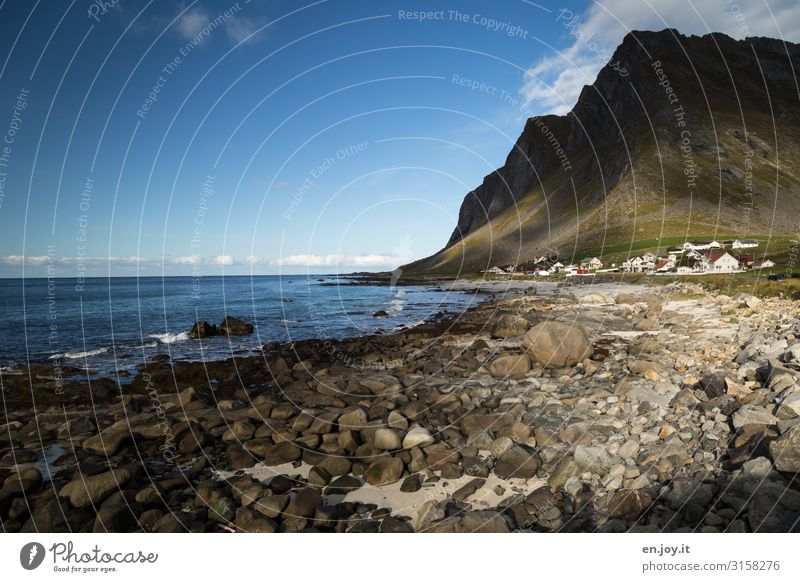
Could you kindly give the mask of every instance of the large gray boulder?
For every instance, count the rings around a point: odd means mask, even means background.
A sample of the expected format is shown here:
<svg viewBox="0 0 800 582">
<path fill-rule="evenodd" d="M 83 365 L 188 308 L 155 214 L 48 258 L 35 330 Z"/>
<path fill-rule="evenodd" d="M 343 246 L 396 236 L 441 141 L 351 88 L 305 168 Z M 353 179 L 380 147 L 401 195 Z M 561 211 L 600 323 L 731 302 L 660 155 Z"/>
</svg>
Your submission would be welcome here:
<svg viewBox="0 0 800 582">
<path fill-rule="evenodd" d="M 116 470 L 86 477 L 80 477 L 65 485 L 59 492 L 59 496 L 68 498 L 71 505 L 76 508 L 83 508 L 91 506 L 96 506 L 113 492 L 125 486 L 131 477 L 131 473 L 126 469 L 116 469 Z"/>
<path fill-rule="evenodd" d="M 800 472 L 800 426 L 796 426 L 783 434 L 777 439 L 770 443 L 770 453 L 775 463 L 775 468 L 781 471 L 792 473 Z"/>
<path fill-rule="evenodd" d="M 525 333 L 529 327 L 529 322 L 525 319 L 519 316 L 512 314 L 502 314 L 497 317 L 491 334 L 495 338 L 517 337 Z"/>
<path fill-rule="evenodd" d="M 583 327 L 575 323 L 566 323 L 555 321 L 549 321 L 537 324 L 526 333 L 522 342 L 534 359 L 547 367 L 558 368 L 574 365 L 591 356 L 594 352 Z"/>
<path fill-rule="evenodd" d="M 488 368 L 490 373 L 494 378 L 499 378 L 516 375 L 523 375 L 531 369 L 531 364 L 528 355 L 524 354 L 522 355 L 514 355 L 502 356 L 492 361 Z"/>
</svg>

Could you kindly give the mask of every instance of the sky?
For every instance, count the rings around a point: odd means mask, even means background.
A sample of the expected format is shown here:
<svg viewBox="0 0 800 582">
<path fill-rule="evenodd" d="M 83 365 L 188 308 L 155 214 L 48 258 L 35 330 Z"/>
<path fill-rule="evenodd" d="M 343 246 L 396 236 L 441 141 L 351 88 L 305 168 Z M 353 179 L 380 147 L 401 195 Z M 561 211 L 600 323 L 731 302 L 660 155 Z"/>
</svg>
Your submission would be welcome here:
<svg viewBox="0 0 800 582">
<path fill-rule="evenodd" d="M 735 38 L 767 36 L 800 42 L 800 3 L 796 0 L 605 0 L 601 2 L 381 1 L 197 0 L 193 2 L 0 0 L 0 277 L 324 273 L 387 270 L 439 251 L 452 233 L 463 197 L 504 161 L 529 116 L 567 113 L 628 31 L 674 28 L 687 35 L 721 31 Z"/>
</svg>

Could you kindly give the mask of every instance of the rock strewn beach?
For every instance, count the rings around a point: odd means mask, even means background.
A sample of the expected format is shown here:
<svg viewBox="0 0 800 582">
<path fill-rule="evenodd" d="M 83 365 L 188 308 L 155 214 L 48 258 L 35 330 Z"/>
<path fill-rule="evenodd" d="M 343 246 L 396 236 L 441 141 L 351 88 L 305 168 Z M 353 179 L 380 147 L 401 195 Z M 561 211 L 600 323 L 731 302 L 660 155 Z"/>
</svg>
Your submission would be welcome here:
<svg viewBox="0 0 800 582">
<path fill-rule="evenodd" d="M 797 301 L 707 294 L 697 285 L 680 283 L 658 287 L 592 285 L 546 294 L 521 293 L 488 302 L 454 318 L 428 323 L 399 333 L 339 341 L 313 340 L 264 346 L 263 356 L 212 362 L 172 362 L 164 355 L 145 365 L 131 383 L 120 387 L 111 379 L 55 380 L 46 365 L 3 378 L 4 418 L 0 424 L 0 519 L 7 532 L 114 531 L 388 532 L 633 531 L 786 532 L 800 528 L 800 327 Z"/>
</svg>

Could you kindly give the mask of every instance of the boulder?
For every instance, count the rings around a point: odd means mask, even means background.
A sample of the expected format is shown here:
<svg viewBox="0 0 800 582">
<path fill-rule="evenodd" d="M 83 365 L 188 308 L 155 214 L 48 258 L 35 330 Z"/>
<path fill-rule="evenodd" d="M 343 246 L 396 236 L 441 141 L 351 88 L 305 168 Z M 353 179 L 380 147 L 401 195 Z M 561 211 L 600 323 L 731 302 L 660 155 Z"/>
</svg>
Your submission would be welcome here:
<svg viewBox="0 0 800 582">
<path fill-rule="evenodd" d="M 593 355 L 594 351 L 583 328 L 577 323 L 570 324 L 556 321 L 549 321 L 537 324 L 526 333 L 522 342 L 534 359 L 547 367 L 557 368 L 572 366 Z"/>
<path fill-rule="evenodd" d="M 762 304 L 762 300 L 752 295 L 747 294 L 743 293 L 737 293 L 731 297 L 731 300 L 736 303 L 745 305 L 748 308 L 756 308 Z"/>
<path fill-rule="evenodd" d="M 356 408 L 340 416 L 338 422 L 340 429 L 359 429 L 364 427 L 367 425 L 368 419 L 366 412 L 361 408 Z"/>
<path fill-rule="evenodd" d="M 284 512 L 286 516 L 303 517 L 312 517 L 318 508 L 322 503 L 322 498 L 319 492 L 315 488 L 307 487 L 300 490 L 289 502 Z"/>
<path fill-rule="evenodd" d="M 239 336 L 252 334 L 254 330 L 254 326 L 253 325 L 235 317 L 227 316 L 223 320 L 218 327 L 219 334 L 233 336 Z"/>
<path fill-rule="evenodd" d="M 649 508 L 652 503 L 652 498 L 648 494 L 641 491 L 623 490 L 619 490 L 614 495 L 609 503 L 608 508 L 609 515 L 612 517 L 631 518 L 635 518 L 644 511 Z"/>
<path fill-rule="evenodd" d="M 113 492 L 123 487 L 131 479 L 131 473 L 126 469 L 116 469 L 116 470 L 89 476 L 81 476 L 67 484 L 59 492 L 59 496 L 67 498 L 72 506 L 76 508 L 83 508 L 91 506 L 96 506 Z"/>
<path fill-rule="evenodd" d="M 426 447 L 434 443 L 434 439 L 429 430 L 420 426 L 412 427 L 405 436 L 402 443 L 402 447 L 408 449 L 416 447 Z"/>
<path fill-rule="evenodd" d="M 778 419 L 763 408 L 757 405 L 747 404 L 738 409 L 733 415 L 733 426 L 738 429 L 746 425 L 752 424 L 761 425 L 774 425 L 778 423 Z"/>
<path fill-rule="evenodd" d="M 289 496 L 284 494 L 280 494 L 276 495 L 268 495 L 257 500 L 251 507 L 268 518 L 276 518 L 282 514 L 289 501 Z"/>
<path fill-rule="evenodd" d="M 492 361 L 489 367 L 489 371 L 492 376 L 496 378 L 500 378 L 504 377 L 524 374 L 531 369 L 530 357 L 524 355 L 516 355 L 502 356 Z"/>
<path fill-rule="evenodd" d="M 390 484 L 399 480 L 403 473 L 404 468 L 404 464 L 401 459 L 392 457 L 382 457 L 371 464 L 366 470 L 364 475 L 367 482 L 374 486 L 381 486 Z"/>
<path fill-rule="evenodd" d="M 131 430 L 127 428 L 119 429 L 108 429 L 102 433 L 89 437 L 82 442 L 82 447 L 84 451 L 102 456 L 110 456 L 115 454 L 121 449 L 124 444 L 130 443 L 133 439 L 133 435 Z"/>
<path fill-rule="evenodd" d="M 499 338 L 516 337 L 525 333 L 529 327 L 529 322 L 525 319 L 519 316 L 512 314 L 502 314 L 496 318 L 491 334 L 493 338 Z"/>
<path fill-rule="evenodd" d="M 585 471 L 589 471 L 600 475 L 604 475 L 608 473 L 612 466 L 620 462 L 619 458 L 612 454 L 605 447 L 580 445 L 575 448 L 574 457 L 575 462 Z"/>
<path fill-rule="evenodd" d="M 509 528 L 507 523 L 500 512 L 488 510 L 483 510 L 479 511 L 473 511 L 465 513 L 461 518 L 460 525 L 460 531 L 467 533 L 509 533 Z"/>
<path fill-rule="evenodd" d="M 423 478 L 421 474 L 415 472 L 415 474 L 408 476 L 403 482 L 400 487 L 400 491 L 405 492 L 415 492 L 421 489 Z"/>
<path fill-rule="evenodd" d="M 783 399 L 777 412 L 778 417 L 783 420 L 792 419 L 800 416 L 800 390 L 789 395 Z"/>
<path fill-rule="evenodd" d="M 202 339 L 219 335 L 219 332 L 216 326 L 200 319 L 194 324 L 189 332 L 189 337 L 196 339 Z"/>
<path fill-rule="evenodd" d="M 401 448 L 402 444 L 400 433 L 394 429 L 388 428 L 380 428 L 375 431 L 374 438 L 374 445 L 376 449 L 383 450 L 393 450 Z"/>
<path fill-rule="evenodd" d="M 724 374 L 720 373 L 711 373 L 703 377 L 700 381 L 703 390 L 709 398 L 716 398 L 725 394 L 727 387 L 726 378 Z"/>
<path fill-rule="evenodd" d="M 516 478 L 529 479 L 535 477 L 537 472 L 542 467 L 542 462 L 537 452 L 529 448 L 522 445 L 517 445 L 507 450 L 495 463 L 494 471 L 497 476 L 501 478 Z"/>
<path fill-rule="evenodd" d="M 783 484 L 767 482 L 762 484 L 752 495 L 752 501 L 748 513 L 748 522 L 753 533 L 791 533 L 797 531 L 797 525 L 800 520 L 800 492 L 788 487 Z"/>
<path fill-rule="evenodd" d="M 328 486 L 325 492 L 328 495 L 333 495 L 338 494 L 345 495 L 350 492 L 359 489 L 363 483 L 358 479 L 350 475 L 343 475 L 333 480 Z"/>
<path fill-rule="evenodd" d="M 782 472 L 795 473 L 800 472 L 800 424 L 783 434 L 778 438 L 770 443 L 769 449 L 772 458 L 775 464 L 775 468 Z"/>
</svg>

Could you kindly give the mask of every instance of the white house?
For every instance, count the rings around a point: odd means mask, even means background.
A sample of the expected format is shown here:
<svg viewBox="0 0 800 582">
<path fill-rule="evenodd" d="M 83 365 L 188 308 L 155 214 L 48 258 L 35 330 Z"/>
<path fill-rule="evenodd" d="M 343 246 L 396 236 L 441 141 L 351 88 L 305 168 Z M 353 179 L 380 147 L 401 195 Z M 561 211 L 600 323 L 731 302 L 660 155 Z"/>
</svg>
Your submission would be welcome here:
<svg viewBox="0 0 800 582">
<path fill-rule="evenodd" d="M 592 257 L 590 258 L 586 258 L 582 260 L 580 265 L 582 269 L 583 268 L 591 270 L 602 269 L 603 265 L 602 261 L 596 257 Z"/>
<path fill-rule="evenodd" d="M 646 260 L 646 255 L 633 257 L 622 263 L 622 270 L 626 272 L 640 273 L 645 272 L 651 272 L 655 266 L 654 262 L 655 256 L 651 253 L 647 253 L 653 257 L 651 260 Z"/>
<path fill-rule="evenodd" d="M 675 259 L 674 255 L 670 255 L 669 257 L 664 259 L 660 259 L 654 266 L 654 271 L 658 273 L 662 273 L 667 272 L 674 268 L 675 264 Z"/>
<path fill-rule="evenodd" d="M 686 266 L 678 266 L 676 270 L 676 274 L 681 275 L 685 275 L 692 274 L 694 270 L 690 267 Z"/>
<path fill-rule="evenodd" d="M 483 271 L 483 273 L 488 274 L 493 274 L 502 275 L 507 273 L 502 269 L 496 266 L 494 266 L 490 268 Z"/>
<path fill-rule="evenodd" d="M 657 255 L 651 252 L 647 252 L 640 256 L 644 262 L 652 262 L 654 263 L 658 257 L 657 256 Z"/>
<path fill-rule="evenodd" d="M 768 259 L 760 263 L 753 263 L 751 266 L 752 269 L 756 270 L 768 268 L 772 268 L 776 265 L 775 264 L 774 262 Z"/>
<path fill-rule="evenodd" d="M 734 243 L 730 246 L 734 249 L 755 248 L 759 246 L 758 241 L 749 239 L 739 239 L 732 242 Z"/>
<path fill-rule="evenodd" d="M 548 269 L 550 273 L 556 273 L 564 269 L 564 265 L 559 261 L 557 261 L 551 265 L 549 269 Z"/>
<path fill-rule="evenodd" d="M 731 273 L 741 271 L 741 266 L 738 260 L 725 251 L 712 250 L 702 255 L 699 265 L 702 272 L 707 273 Z"/>
<path fill-rule="evenodd" d="M 691 242 L 686 242 L 683 246 L 684 250 L 692 250 L 696 251 L 714 249 L 719 249 L 723 247 L 719 242 L 715 241 L 693 241 Z"/>
</svg>

